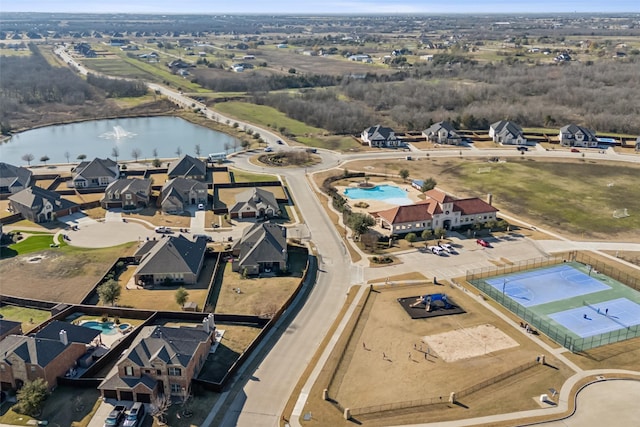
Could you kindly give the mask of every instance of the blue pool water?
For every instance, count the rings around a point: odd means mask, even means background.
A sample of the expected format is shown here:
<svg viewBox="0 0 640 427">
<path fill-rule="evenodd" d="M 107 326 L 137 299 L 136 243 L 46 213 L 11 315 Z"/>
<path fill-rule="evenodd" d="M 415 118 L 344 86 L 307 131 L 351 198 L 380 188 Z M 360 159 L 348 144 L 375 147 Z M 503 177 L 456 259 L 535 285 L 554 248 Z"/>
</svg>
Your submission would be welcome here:
<svg viewBox="0 0 640 427">
<path fill-rule="evenodd" d="M 104 322 L 92 321 L 88 321 L 81 324 L 81 326 L 97 330 L 106 335 L 111 335 L 116 333 L 120 330 L 126 330 L 130 325 L 125 323 L 116 326 L 113 322 Z"/>
<path fill-rule="evenodd" d="M 399 187 L 391 185 L 381 185 L 371 188 L 348 188 L 344 190 L 344 195 L 351 199 L 355 200 L 366 199 L 383 201 L 387 203 L 399 205 L 408 205 L 413 204 L 413 201 L 407 197 L 407 192 Z"/>
</svg>

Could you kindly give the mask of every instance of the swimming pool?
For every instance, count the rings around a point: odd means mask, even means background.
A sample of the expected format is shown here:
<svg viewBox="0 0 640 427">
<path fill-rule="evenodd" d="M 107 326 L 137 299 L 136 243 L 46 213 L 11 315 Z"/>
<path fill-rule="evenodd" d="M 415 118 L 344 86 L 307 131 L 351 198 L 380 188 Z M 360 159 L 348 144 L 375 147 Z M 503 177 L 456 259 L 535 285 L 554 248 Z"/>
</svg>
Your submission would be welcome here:
<svg viewBox="0 0 640 427">
<path fill-rule="evenodd" d="M 129 324 L 125 323 L 115 326 L 114 322 L 104 322 L 92 321 L 82 322 L 81 326 L 97 330 L 106 335 L 117 334 L 118 330 L 123 331 L 129 328 L 130 326 Z"/>
<path fill-rule="evenodd" d="M 355 200 L 366 199 L 383 201 L 387 203 L 399 205 L 408 205 L 413 204 L 413 201 L 407 197 L 407 192 L 399 187 L 391 185 L 381 185 L 370 188 L 348 188 L 344 190 L 344 195 L 351 199 Z"/>
</svg>

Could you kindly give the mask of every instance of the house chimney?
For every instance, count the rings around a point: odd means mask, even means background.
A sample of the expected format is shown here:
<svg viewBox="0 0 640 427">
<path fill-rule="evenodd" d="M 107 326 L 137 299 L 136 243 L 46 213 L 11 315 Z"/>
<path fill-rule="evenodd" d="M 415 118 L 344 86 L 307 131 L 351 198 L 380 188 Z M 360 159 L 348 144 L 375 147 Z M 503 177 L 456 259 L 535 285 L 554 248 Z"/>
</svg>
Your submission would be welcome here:
<svg viewBox="0 0 640 427">
<path fill-rule="evenodd" d="M 60 330 L 59 334 L 59 338 L 62 344 L 66 346 L 67 344 L 68 346 L 68 339 L 66 330 L 62 329 L 64 330 Z"/>
<path fill-rule="evenodd" d="M 487 196 L 487 203 L 490 205 L 492 205 L 492 193 L 488 193 Z"/>
<path fill-rule="evenodd" d="M 211 329 L 215 329 L 216 327 L 214 319 L 214 314 L 212 313 L 210 313 L 207 317 L 208 322 Z"/>
<path fill-rule="evenodd" d="M 202 322 L 203 327 L 205 332 L 208 333 L 210 332 L 209 325 L 209 323 L 208 318 L 204 318 Z"/>
</svg>

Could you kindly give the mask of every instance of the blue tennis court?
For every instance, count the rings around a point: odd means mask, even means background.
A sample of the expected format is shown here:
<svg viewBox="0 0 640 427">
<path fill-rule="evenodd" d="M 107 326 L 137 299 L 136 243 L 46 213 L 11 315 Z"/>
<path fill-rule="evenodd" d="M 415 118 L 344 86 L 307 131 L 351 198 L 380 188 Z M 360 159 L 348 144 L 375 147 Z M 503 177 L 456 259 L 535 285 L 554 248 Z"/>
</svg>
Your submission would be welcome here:
<svg viewBox="0 0 640 427">
<path fill-rule="evenodd" d="M 625 298 L 618 298 L 620 299 L 611 300 L 598 303 L 590 304 L 584 306 L 552 314 L 549 317 L 582 338 L 584 338 L 617 330 L 633 326 L 640 324 L 640 305 Z"/>
<path fill-rule="evenodd" d="M 547 268 L 528 271 L 486 280 L 487 283 L 524 307 L 529 307 L 611 289 L 608 285 L 582 272 L 571 265 L 567 263 Z"/>
</svg>

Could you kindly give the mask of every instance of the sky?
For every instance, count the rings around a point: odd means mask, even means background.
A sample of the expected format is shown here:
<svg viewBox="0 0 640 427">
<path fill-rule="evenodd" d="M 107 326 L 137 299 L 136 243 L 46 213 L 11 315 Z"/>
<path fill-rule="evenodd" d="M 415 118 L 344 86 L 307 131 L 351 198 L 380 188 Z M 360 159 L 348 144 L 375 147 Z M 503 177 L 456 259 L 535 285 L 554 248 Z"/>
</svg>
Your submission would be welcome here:
<svg viewBox="0 0 640 427">
<path fill-rule="evenodd" d="M 436 14 L 459 13 L 487 14 L 494 13 L 554 13 L 593 12 L 607 13 L 618 12 L 640 12 L 640 0 L 581 0 L 577 1 L 555 0 L 490 0 L 486 1 L 470 0 L 281 0 L 270 0 L 0 0 L 0 12 L 52 12 L 75 13 L 141 13 L 164 14 L 347 14 Z"/>
</svg>

